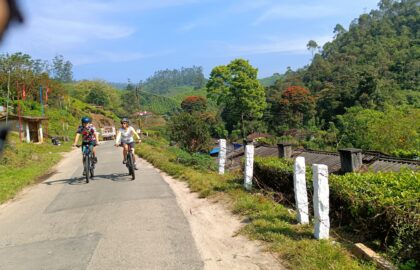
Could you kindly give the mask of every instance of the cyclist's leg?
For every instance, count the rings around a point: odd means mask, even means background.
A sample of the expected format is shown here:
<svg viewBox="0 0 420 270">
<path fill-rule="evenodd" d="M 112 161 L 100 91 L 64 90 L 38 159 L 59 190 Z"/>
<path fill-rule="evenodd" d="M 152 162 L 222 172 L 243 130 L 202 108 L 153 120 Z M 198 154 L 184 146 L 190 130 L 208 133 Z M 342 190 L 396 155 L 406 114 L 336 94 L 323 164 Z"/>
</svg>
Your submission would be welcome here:
<svg viewBox="0 0 420 270">
<path fill-rule="evenodd" d="M 86 174 L 85 165 L 84 166 L 85 158 L 84 156 L 85 148 L 90 146 L 84 142 L 82 142 L 82 148 L 81 146 L 82 156 L 83 171 L 83 175 L 85 175 Z"/>
<path fill-rule="evenodd" d="M 126 157 L 128 152 L 128 145 L 124 143 L 122 143 L 123 149 L 123 162 L 125 165 L 126 161 Z"/>
<path fill-rule="evenodd" d="M 133 141 L 132 143 L 130 143 L 132 154 L 133 152 L 133 158 L 134 164 L 136 162 L 135 153 L 135 148 L 134 150 L 135 144 Z"/>
<path fill-rule="evenodd" d="M 135 150 L 135 143 L 133 142 L 129 145 L 131 145 L 131 150 L 133 154 L 132 156 L 133 158 L 133 162 L 134 166 L 133 164 L 135 170 L 138 170 L 136 163 Z"/>
<path fill-rule="evenodd" d="M 91 143 L 92 147 L 93 159 L 96 164 L 98 162 L 96 154 L 96 144 L 97 146 L 96 142 L 93 142 Z"/>
</svg>

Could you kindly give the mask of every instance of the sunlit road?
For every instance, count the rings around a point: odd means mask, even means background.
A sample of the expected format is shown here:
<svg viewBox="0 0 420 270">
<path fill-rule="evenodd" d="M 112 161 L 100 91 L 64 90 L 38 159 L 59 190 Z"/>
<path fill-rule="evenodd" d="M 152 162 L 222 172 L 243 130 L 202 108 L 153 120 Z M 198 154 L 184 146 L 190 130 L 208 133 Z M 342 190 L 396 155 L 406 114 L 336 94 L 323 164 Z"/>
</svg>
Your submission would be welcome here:
<svg viewBox="0 0 420 270">
<path fill-rule="evenodd" d="M 127 175 L 127 171 L 121 162 L 121 149 L 113 147 L 111 141 L 97 147 L 99 162 L 96 169 L 97 176 L 87 185 L 82 177 L 82 166 L 80 149 L 69 153 L 61 163 L 56 174 L 44 182 L 30 188 L 18 196 L 15 200 L 0 206 L 0 269 L 124 269 L 202 269 L 203 263 L 197 251 L 186 219 L 178 206 L 173 193 L 155 170 L 141 163 L 136 174 L 137 178 L 132 182 Z"/>
</svg>

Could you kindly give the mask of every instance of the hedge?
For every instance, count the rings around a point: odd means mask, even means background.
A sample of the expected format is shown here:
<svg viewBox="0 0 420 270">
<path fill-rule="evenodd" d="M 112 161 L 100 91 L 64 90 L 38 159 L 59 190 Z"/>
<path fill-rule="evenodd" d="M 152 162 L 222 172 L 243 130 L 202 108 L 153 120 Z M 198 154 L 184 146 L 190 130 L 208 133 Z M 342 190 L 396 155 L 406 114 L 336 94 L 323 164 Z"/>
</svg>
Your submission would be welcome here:
<svg viewBox="0 0 420 270">
<path fill-rule="evenodd" d="M 414 172 L 408 169 L 404 169 L 399 172 L 375 173 L 371 172 L 363 173 L 350 173 L 343 175 L 330 175 L 329 179 L 330 191 L 330 213 L 332 224 L 344 226 L 363 235 L 365 240 L 378 243 L 380 248 L 384 249 L 393 260 L 398 263 L 410 261 L 419 264 L 420 248 L 420 172 Z M 257 181 L 264 187 L 268 187 L 282 194 L 282 198 L 289 203 L 294 203 L 293 176 L 293 161 L 269 157 L 255 157 L 254 174 Z M 310 168 L 307 168 L 307 186 L 310 201 L 313 188 Z"/>
</svg>

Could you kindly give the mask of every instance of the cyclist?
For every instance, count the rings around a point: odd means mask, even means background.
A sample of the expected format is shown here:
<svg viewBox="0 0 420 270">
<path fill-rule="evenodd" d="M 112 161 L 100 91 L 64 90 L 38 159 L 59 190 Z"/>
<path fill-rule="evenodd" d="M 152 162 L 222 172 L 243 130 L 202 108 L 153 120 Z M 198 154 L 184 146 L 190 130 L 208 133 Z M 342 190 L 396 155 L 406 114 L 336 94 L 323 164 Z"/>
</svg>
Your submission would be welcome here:
<svg viewBox="0 0 420 270">
<path fill-rule="evenodd" d="M 80 135 L 82 135 L 82 146 L 91 145 L 93 146 L 93 159 L 94 163 L 97 163 L 96 149 L 94 148 L 98 145 L 99 139 L 99 135 L 96 131 L 95 127 L 92 125 L 91 120 L 89 117 L 82 117 L 81 122 L 82 125 L 78 127 L 73 145 L 74 146 L 76 146 L 79 139 Z M 84 170 L 83 174 L 87 173 Z"/>
<path fill-rule="evenodd" d="M 133 136 L 136 136 L 137 139 L 140 143 L 140 138 L 138 134 L 132 126 L 130 126 L 129 120 L 126 118 L 122 118 L 121 121 L 121 127 L 118 131 L 115 143 L 115 146 L 120 146 L 124 148 L 123 151 L 123 164 L 126 164 L 126 158 L 128 151 L 128 145 L 130 145 L 133 152 L 134 150 L 134 140 Z M 137 170 L 135 155 L 133 155 L 134 157 L 134 169 Z"/>
</svg>

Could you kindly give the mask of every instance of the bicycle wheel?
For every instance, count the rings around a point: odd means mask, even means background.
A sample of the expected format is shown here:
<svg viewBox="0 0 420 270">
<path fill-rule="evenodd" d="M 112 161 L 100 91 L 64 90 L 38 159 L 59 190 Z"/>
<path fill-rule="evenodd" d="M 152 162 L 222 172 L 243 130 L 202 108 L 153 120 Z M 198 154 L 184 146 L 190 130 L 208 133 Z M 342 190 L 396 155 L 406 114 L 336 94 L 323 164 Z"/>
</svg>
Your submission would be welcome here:
<svg viewBox="0 0 420 270">
<path fill-rule="evenodd" d="M 86 183 L 89 183 L 89 177 L 90 167 L 89 169 L 90 165 L 90 160 L 89 155 L 86 155 L 84 159 L 84 167 L 85 175 Z"/>
<path fill-rule="evenodd" d="M 127 162 L 129 171 L 129 175 L 131 175 L 133 181 L 135 178 L 134 163 L 134 159 L 131 152 L 127 155 Z"/>
<path fill-rule="evenodd" d="M 90 178 L 93 179 L 94 175 L 95 163 L 94 165 L 93 157 L 91 157 L 90 160 Z"/>
</svg>

